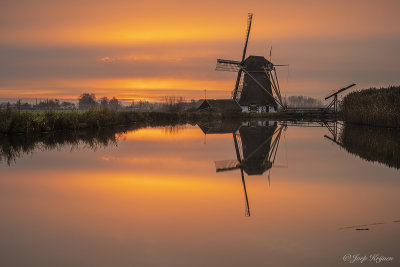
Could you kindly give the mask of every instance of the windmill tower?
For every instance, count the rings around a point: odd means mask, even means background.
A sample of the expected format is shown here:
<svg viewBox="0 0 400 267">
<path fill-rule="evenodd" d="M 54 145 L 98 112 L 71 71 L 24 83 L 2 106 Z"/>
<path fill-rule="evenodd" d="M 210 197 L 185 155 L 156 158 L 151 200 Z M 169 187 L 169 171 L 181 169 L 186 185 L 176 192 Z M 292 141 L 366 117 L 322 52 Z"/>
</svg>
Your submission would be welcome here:
<svg viewBox="0 0 400 267">
<path fill-rule="evenodd" d="M 285 65 L 275 65 L 262 56 L 250 56 L 246 58 L 246 53 L 251 27 L 253 14 L 249 13 L 248 16 L 246 38 L 241 61 L 228 60 L 222 59 L 217 59 L 216 71 L 230 71 L 238 73 L 234 89 L 232 93 L 232 97 L 240 106 L 243 112 L 274 112 L 278 110 L 278 107 L 284 108 L 284 106 L 281 95 L 275 66 L 287 66 Z"/>
</svg>

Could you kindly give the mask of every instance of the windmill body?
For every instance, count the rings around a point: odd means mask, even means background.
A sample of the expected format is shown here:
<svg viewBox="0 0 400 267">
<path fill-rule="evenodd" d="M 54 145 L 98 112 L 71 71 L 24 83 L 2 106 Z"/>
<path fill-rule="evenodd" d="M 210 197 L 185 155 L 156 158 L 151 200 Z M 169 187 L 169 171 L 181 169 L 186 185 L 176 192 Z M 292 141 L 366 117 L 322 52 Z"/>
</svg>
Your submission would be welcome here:
<svg viewBox="0 0 400 267">
<path fill-rule="evenodd" d="M 238 103 L 241 107 L 243 112 L 273 112 L 277 110 L 277 104 L 273 96 L 272 87 L 272 83 L 268 75 L 265 71 L 264 68 L 268 70 L 273 66 L 271 62 L 261 56 L 250 56 L 244 61 L 244 65 L 246 69 L 246 73 L 243 76 L 243 84 L 240 92 L 240 96 L 238 99 Z M 260 83 L 262 86 L 261 88 Z"/>
</svg>

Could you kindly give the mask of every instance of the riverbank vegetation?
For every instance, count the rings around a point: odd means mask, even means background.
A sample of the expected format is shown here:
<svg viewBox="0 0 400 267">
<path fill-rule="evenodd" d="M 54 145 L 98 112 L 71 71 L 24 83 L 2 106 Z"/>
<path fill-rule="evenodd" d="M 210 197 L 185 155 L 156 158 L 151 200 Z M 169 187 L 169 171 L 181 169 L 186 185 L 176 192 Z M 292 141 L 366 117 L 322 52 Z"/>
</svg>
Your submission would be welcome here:
<svg viewBox="0 0 400 267">
<path fill-rule="evenodd" d="M 352 92 L 345 96 L 341 103 L 340 114 L 340 118 L 347 122 L 368 125 L 390 127 L 400 127 L 400 86 L 389 86 L 391 87 L 376 89 L 378 88 L 373 88 Z"/>
<path fill-rule="evenodd" d="M 349 153 L 354 154 L 367 161 L 378 162 L 394 168 L 400 169 L 400 129 L 379 127 L 375 127 L 359 125 L 350 125 L 346 124 L 343 128 L 342 132 L 339 138 L 340 143 Z"/>
<path fill-rule="evenodd" d="M 152 112 L 130 111 L 125 110 L 119 111 L 106 108 L 102 109 L 96 109 L 84 111 L 75 110 L 71 111 L 21 111 L 8 109 L 6 110 L 0 110 L 0 134 L 26 133 L 45 132 L 61 130 L 99 129 L 106 127 L 122 125 L 131 125 L 135 124 L 140 126 L 157 125 L 195 124 L 200 121 L 215 120 L 222 119 L 229 115 L 223 115 L 219 113 L 180 112 L 166 112 L 156 111 Z"/>
</svg>

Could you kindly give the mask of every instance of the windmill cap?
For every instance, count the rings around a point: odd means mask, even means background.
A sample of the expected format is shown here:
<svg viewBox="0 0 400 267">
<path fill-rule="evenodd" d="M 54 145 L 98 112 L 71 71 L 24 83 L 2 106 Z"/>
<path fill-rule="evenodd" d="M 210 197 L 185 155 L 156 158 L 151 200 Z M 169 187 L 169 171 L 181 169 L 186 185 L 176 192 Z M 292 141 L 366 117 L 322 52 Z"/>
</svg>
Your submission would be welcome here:
<svg viewBox="0 0 400 267">
<path fill-rule="evenodd" d="M 272 65 L 272 63 L 262 56 L 249 56 L 244 62 L 244 64 L 248 70 L 258 70 L 262 69 L 267 66 Z"/>
</svg>

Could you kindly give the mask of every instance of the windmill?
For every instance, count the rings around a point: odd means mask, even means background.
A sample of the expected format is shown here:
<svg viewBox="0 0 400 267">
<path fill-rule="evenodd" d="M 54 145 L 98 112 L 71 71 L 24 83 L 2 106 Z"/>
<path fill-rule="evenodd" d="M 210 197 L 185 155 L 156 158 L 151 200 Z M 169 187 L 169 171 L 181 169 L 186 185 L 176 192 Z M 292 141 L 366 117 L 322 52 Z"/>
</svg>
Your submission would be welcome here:
<svg viewBox="0 0 400 267">
<path fill-rule="evenodd" d="M 217 59 L 216 71 L 226 71 L 237 72 L 237 77 L 234 90 L 233 89 L 232 96 L 233 100 L 238 102 L 243 112 L 272 112 L 277 110 L 279 105 L 282 108 L 284 108 L 275 66 L 288 66 L 286 65 L 275 65 L 262 56 L 250 56 L 246 58 L 246 53 L 251 27 L 253 14 L 249 13 L 248 15 L 246 37 L 241 61 L 228 60 L 222 59 Z"/>
<path fill-rule="evenodd" d="M 282 125 L 278 128 L 276 122 L 267 126 L 266 125 L 256 126 L 241 126 L 238 130 L 233 133 L 233 137 L 236 154 L 236 159 L 232 160 L 215 161 L 216 171 L 219 172 L 240 169 L 245 198 L 246 210 L 246 216 L 250 216 L 250 210 L 245 182 L 244 173 L 248 175 L 261 175 L 266 171 L 271 169 L 274 164 L 282 131 L 286 126 Z"/>
</svg>

